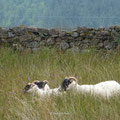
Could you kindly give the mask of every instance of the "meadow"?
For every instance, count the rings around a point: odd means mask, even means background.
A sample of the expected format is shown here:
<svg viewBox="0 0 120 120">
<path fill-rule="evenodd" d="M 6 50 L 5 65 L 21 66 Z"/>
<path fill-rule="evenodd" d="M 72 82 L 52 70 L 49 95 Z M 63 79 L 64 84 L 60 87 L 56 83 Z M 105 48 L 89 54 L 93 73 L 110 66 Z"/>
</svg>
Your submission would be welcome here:
<svg viewBox="0 0 120 120">
<path fill-rule="evenodd" d="M 120 83 L 120 54 L 107 54 L 95 53 L 94 51 L 90 51 L 85 53 L 73 52 L 63 52 L 58 50 L 52 49 L 44 48 L 39 51 L 35 53 L 31 53 L 25 52 L 26 53 L 13 52 L 6 48 L 1 48 L 0 51 L 0 120 L 120 120 L 120 96 L 111 98 L 110 100 L 106 100 L 102 98 L 95 97 L 88 95 L 78 94 L 74 94 L 68 93 L 62 96 L 53 96 L 46 98 L 42 98 L 37 96 L 33 96 L 29 94 L 24 94 L 23 89 L 27 83 L 37 79 L 41 81 L 48 80 L 51 88 L 58 87 L 66 76 L 73 76 L 77 77 L 79 84 L 95 84 L 102 81 L 111 80 L 115 80 Z"/>
</svg>

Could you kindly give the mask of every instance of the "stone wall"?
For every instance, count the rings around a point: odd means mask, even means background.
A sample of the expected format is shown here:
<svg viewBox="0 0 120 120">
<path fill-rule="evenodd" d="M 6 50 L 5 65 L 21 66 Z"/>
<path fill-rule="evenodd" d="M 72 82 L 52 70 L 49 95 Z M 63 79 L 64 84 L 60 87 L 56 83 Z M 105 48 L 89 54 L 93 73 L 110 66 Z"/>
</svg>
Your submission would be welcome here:
<svg viewBox="0 0 120 120">
<path fill-rule="evenodd" d="M 83 51 L 87 49 L 92 47 L 96 49 L 97 50 L 105 49 L 106 50 L 112 50 L 117 48 L 120 41 L 119 39 L 120 33 L 120 27 L 118 26 L 111 26 L 109 29 L 101 28 L 96 29 L 94 28 L 79 27 L 75 30 L 71 31 L 62 31 L 54 29 L 49 29 L 51 30 L 39 28 L 33 27 L 32 27 L 18 26 L 20 27 L 8 28 L 10 29 L 0 28 L 0 45 L 6 45 L 6 44 L 12 48 L 19 50 L 25 50 L 25 49 L 34 51 L 38 50 L 42 47 L 59 48 L 57 49 L 66 50 L 76 50 Z"/>
</svg>

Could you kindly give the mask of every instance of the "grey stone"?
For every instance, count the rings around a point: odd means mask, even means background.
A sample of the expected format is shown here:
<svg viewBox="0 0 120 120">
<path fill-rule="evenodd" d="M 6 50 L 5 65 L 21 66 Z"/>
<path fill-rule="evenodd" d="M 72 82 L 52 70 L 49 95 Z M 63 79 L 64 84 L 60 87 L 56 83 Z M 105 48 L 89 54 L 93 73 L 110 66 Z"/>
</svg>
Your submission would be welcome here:
<svg viewBox="0 0 120 120">
<path fill-rule="evenodd" d="M 74 32 L 70 35 L 75 38 L 78 37 L 79 37 L 79 33 L 75 32 Z"/>
<path fill-rule="evenodd" d="M 70 47 L 69 44 L 64 41 L 60 44 L 62 50 L 65 50 L 69 48 Z"/>
<path fill-rule="evenodd" d="M 80 37 L 85 37 L 85 33 L 83 31 L 81 34 L 80 32 Z"/>
<path fill-rule="evenodd" d="M 57 35 L 52 35 L 53 38 L 57 38 L 59 36 Z"/>
<path fill-rule="evenodd" d="M 103 27 L 99 27 L 98 30 L 101 31 L 106 29 Z"/>
<path fill-rule="evenodd" d="M 46 45 L 46 41 L 42 40 L 44 41 L 40 41 L 39 45 L 41 46 L 45 46 Z"/>
<path fill-rule="evenodd" d="M 81 37 L 79 37 L 74 40 L 78 41 L 82 41 L 84 39 Z"/>
<path fill-rule="evenodd" d="M 88 44 L 86 43 L 90 43 L 90 40 L 89 39 L 85 39 L 84 38 L 83 43 Z"/>
<path fill-rule="evenodd" d="M 112 49 L 116 48 L 118 45 L 116 42 L 112 42 L 110 43 L 111 42 L 107 43 L 108 44 L 104 45 L 105 49 L 109 50 Z"/>
<path fill-rule="evenodd" d="M 78 47 L 74 47 L 66 50 L 69 52 L 74 52 L 72 53 L 79 52 L 80 52 L 80 49 Z"/>
<path fill-rule="evenodd" d="M 39 47 L 39 43 L 36 41 L 30 41 L 32 42 L 28 42 L 26 45 L 26 47 L 31 48 L 38 48 Z"/>
<path fill-rule="evenodd" d="M 11 32 L 8 32 L 8 37 L 10 38 L 15 36 L 16 35 Z"/>
<path fill-rule="evenodd" d="M 36 52 L 41 49 L 39 48 L 32 48 L 32 52 Z"/>
<path fill-rule="evenodd" d="M 87 27 L 78 27 L 77 30 L 79 32 L 83 31 L 84 32 L 88 31 Z"/>
<path fill-rule="evenodd" d="M 99 48 L 103 48 L 104 44 L 103 43 L 99 43 L 98 46 Z"/>
<path fill-rule="evenodd" d="M 55 42 L 53 38 L 48 38 L 47 41 L 48 46 L 49 45 L 53 45 Z"/>
<path fill-rule="evenodd" d="M 99 41 L 98 39 L 93 39 L 92 41 L 93 45 L 96 45 L 94 46 L 98 45 Z"/>
<path fill-rule="evenodd" d="M 96 34 L 99 36 L 109 36 L 111 34 L 107 31 L 100 31 Z"/>
<path fill-rule="evenodd" d="M 41 40 L 41 37 L 36 37 L 34 40 L 38 42 L 42 41 Z"/>
<path fill-rule="evenodd" d="M 60 31 L 59 33 L 59 37 L 64 37 L 66 34 L 66 32 L 64 31 Z"/>
<path fill-rule="evenodd" d="M 57 42 L 61 42 L 61 38 L 56 38 L 55 42 L 56 41 Z"/>
</svg>

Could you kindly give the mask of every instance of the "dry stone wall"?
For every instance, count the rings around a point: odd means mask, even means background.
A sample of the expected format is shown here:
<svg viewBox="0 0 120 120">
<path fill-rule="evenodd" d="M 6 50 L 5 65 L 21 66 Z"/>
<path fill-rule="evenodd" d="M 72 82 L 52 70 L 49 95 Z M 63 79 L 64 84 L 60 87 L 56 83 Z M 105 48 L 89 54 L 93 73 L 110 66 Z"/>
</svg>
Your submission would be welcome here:
<svg viewBox="0 0 120 120">
<path fill-rule="evenodd" d="M 53 29 L 47 30 L 49 29 L 44 29 L 35 27 L 31 27 L 19 26 L 20 27 L 8 28 L 10 29 L 0 28 L 0 45 L 6 45 L 6 44 L 10 47 L 15 49 L 16 50 L 29 50 L 36 51 L 43 47 L 57 48 L 63 50 L 76 50 L 83 51 L 92 47 L 93 48 L 94 48 L 97 50 L 101 50 L 103 49 L 108 50 L 112 50 L 117 48 L 119 44 L 120 40 L 120 27 L 118 26 L 112 26 L 109 28 L 108 29 L 102 28 L 94 29 L 96 28 L 79 27 L 75 30 L 71 31 L 64 31 Z"/>
</svg>

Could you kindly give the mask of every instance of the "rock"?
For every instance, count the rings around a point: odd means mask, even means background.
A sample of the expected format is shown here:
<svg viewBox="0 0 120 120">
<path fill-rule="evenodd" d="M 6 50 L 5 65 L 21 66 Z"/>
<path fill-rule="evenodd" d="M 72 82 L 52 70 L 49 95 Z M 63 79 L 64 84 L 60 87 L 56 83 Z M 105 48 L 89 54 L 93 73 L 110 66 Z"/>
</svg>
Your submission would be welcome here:
<svg viewBox="0 0 120 120">
<path fill-rule="evenodd" d="M 54 29 L 49 30 L 47 29 L 43 29 L 32 26 L 33 27 L 17 26 L 19 27 L 15 27 L 8 29 L 6 29 L 0 28 L 0 42 L 3 46 L 4 43 L 8 43 L 8 45 L 13 47 L 16 49 L 18 49 L 18 47 L 20 44 L 23 48 L 37 51 L 41 46 L 48 46 L 60 48 L 63 50 L 70 49 L 76 47 L 77 47 L 82 50 L 82 49 L 84 50 L 90 47 L 94 46 L 96 49 L 101 50 L 104 48 L 105 50 L 112 49 L 116 49 L 117 45 L 118 45 L 120 32 L 120 27 L 118 26 L 114 26 L 108 29 L 102 28 L 94 29 L 96 28 L 78 27 L 77 30 L 67 31 L 61 31 Z M 17 48 L 16 46 L 12 46 L 13 44 L 17 44 Z"/>
<path fill-rule="evenodd" d="M 97 44 L 98 46 L 99 40 L 97 39 L 93 39 L 92 42 L 92 44 L 96 46 Z"/>
<path fill-rule="evenodd" d="M 93 38 L 93 34 L 88 34 L 87 38 L 92 39 Z"/>
<path fill-rule="evenodd" d="M 34 40 L 38 42 L 42 41 L 41 40 L 41 37 L 36 37 Z"/>
<path fill-rule="evenodd" d="M 104 48 L 108 50 L 116 48 L 118 45 L 116 42 L 110 42 L 112 43 L 108 42 L 105 44 L 104 43 Z"/>
<path fill-rule="evenodd" d="M 19 26 L 17 27 L 11 28 L 7 31 L 11 32 L 15 34 L 15 36 L 19 36 L 24 35 L 28 33 L 27 28 L 28 27 L 23 26 Z"/>
<path fill-rule="evenodd" d="M 109 40 L 105 40 L 104 42 L 104 46 L 106 46 L 111 42 Z"/>
<path fill-rule="evenodd" d="M 103 43 L 99 43 L 98 46 L 98 48 L 103 48 L 104 44 Z"/>
<path fill-rule="evenodd" d="M 70 42 L 70 48 L 73 48 L 75 45 L 73 42 Z"/>
<path fill-rule="evenodd" d="M 39 43 L 36 41 L 29 41 L 31 42 L 26 42 L 26 47 L 29 48 L 38 48 L 39 47 Z"/>
<path fill-rule="evenodd" d="M 75 32 L 74 32 L 70 35 L 75 38 L 79 37 L 79 33 Z"/>
<path fill-rule="evenodd" d="M 59 37 L 64 37 L 66 34 L 66 32 L 64 31 L 60 31 L 59 33 Z"/>
<path fill-rule="evenodd" d="M 85 33 L 83 31 L 81 34 L 80 32 L 80 37 L 85 37 Z"/>
<path fill-rule="evenodd" d="M 87 49 L 89 46 L 89 44 L 83 44 L 79 47 L 82 47 L 80 48 L 84 50 Z"/>
<path fill-rule="evenodd" d="M 0 37 L 3 41 L 3 39 L 7 39 L 8 35 L 8 33 L 7 29 L 3 28 L 0 28 Z"/>
<path fill-rule="evenodd" d="M 62 43 L 60 45 L 62 50 L 65 50 L 69 48 L 70 47 L 69 44 L 64 41 L 62 41 Z"/>
<path fill-rule="evenodd" d="M 60 35 L 52 35 L 53 38 L 56 38 Z"/>
<path fill-rule="evenodd" d="M 93 35 L 96 35 L 96 31 L 90 31 L 89 33 Z"/>
<path fill-rule="evenodd" d="M 78 47 L 74 47 L 66 50 L 68 51 L 66 52 L 71 52 L 75 53 L 76 52 L 80 52 L 80 49 Z"/>
<path fill-rule="evenodd" d="M 76 46 L 80 46 L 80 44 L 83 44 L 79 41 L 77 41 L 73 44 Z"/>
<path fill-rule="evenodd" d="M 32 52 L 36 52 L 40 50 L 40 48 L 32 48 Z"/>
<path fill-rule="evenodd" d="M 84 39 L 81 37 L 76 38 L 78 39 L 74 39 L 77 41 L 82 41 Z"/>
<path fill-rule="evenodd" d="M 104 27 L 100 27 L 99 26 L 98 31 L 102 31 L 106 29 Z"/>
<path fill-rule="evenodd" d="M 88 39 L 84 39 L 83 42 L 84 43 L 86 44 L 92 42 Z"/>
<path fill-rule="evenodd" d="M 104 46 L 107 50 L 110 50 L 112 48 L 112 44 L 110 43 Z"/>
<path fill-rule="evenodd" d="M 107 31 L 101 31 L 96 34 L 99 36 L 109 36 L 111 34 Z"/>
<path fill-rule="evenodd" d="M 14 37 L 15 37 L 15 34 L 11 33 L 13 32 L 8 32 L 8 36 L 9 38 Z"/>
<path fill-rule="evenodd" d="M 41 46 L 45 46 L 46 45 L 46 41 L 42 40 L 44 41 L 40 41 L 39 45 Z"/>
<path fill-rule="evenodd" d="M 56 38 L 55 41 L 57 42 L 61 42 L 61 38 Z"/>
<path fill-rule="evenodd" d="M 118 32 L 120 31 L 120 26 L 112 26 L 108 29 L 114 30 L 113 29 Z"/>
<path fill-rule="evenodd" d="M 47 41 L 47 45 L 53 45 L 55 42 L 53 38 L 48 38 Z"/>
<path fill-rule="evenodd" d="M 51 36 L 55 35 L 59 35 L 59 32 L 55 29 L 51 29 L 50 31 L 49 29 L 49 33 Z"/>
<path fill-rule="evenodd" d="M 77 30 L 78 33 L 82 32 L 80 31 L 84 32 L 88 31 L 87 27 L 78 27 Z"/>
<path fill-rule="evenodd" d="M 29 32 L 33 32 L 31 33 L 37 32 L 38 34 L 38 28 L 34 26 L 31 26 L 27 28 L 28 33 Z"/>
</svg>

